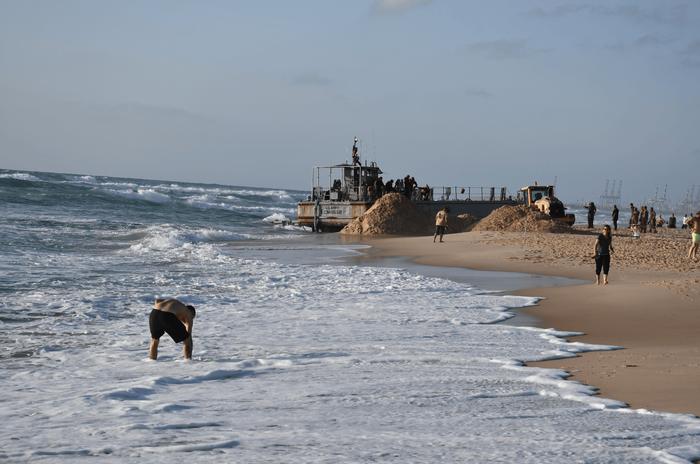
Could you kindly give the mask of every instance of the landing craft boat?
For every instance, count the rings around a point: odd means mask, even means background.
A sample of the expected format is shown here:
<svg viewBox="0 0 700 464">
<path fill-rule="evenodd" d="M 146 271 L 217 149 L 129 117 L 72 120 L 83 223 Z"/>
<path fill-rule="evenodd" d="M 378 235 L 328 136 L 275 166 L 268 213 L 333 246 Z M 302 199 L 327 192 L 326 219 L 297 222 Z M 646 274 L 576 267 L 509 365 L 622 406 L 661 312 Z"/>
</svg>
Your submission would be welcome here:
<svg viewBox="0 0 700 464">
<path fill-rule="evenodd" d="M 359 139 L 355 138 L 352 151 L 353 160 L 352 164 L 345 163 L 331 166 L 318 166 L 313 169 L 312 189 L 311 194 L 306 200 L 298 203 L 297 210 L 297 221 L 298 225 L 311 227 L 315 231 L 327 231 L 340 230 L 355 218 L 360 216 L 371 207 L 375 200 L 372 190 L 373 186 L 383 172 L 375 162 L 361 164 L 357 144 Z"/>
<path fill-rule="evenodd" d="M 352 163 L 345 163 L 329 166 L 318 166 L 313 168 L 311 195 L 297 205 L 297 225 L 310 227 L 315 231 L 338 231 L 368 210 L 377 198 L 374 187 L 381 178 L 382 171 L 375 161 L 361 163 L 357 145 L 358 141 L 356 137 L 352 149 Z M 526 205 L 540 210 L 565 223 L 573 223 L 573 215 L 566 215 L 564 206 L 554 195 L 554 186 L 529 186 L 518 191 L 515 195 L 510 195 L 505 187 L 429 187 L 427 185 L 410 192 L 410 197 L 417 209 L 427 215 L 435 215 L 441 208 L 448 207 L 451 215 L 469 214 L 477 218 L 483 218 L 499 207 L 507 205 Z"/>
</svg>

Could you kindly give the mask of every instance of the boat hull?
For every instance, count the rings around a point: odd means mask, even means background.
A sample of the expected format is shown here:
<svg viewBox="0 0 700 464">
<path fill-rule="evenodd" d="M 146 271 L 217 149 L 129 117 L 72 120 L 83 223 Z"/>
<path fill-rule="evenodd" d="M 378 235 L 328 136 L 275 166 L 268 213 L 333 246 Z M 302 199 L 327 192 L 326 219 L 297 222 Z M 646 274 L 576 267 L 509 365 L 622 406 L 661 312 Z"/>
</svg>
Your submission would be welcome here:
<svg viewBox="0 0 700 464">
<path fill-rule="evenodd" d="M 307 226 L 317 231 L 338 231 L 363 214 L 373 205 L 369 202 L 349 201 L 321 201 L 317 203 L 313 201 L 298 202 L 297 211 L 297 224 L 301 226 Z M 486 216 L 499 207 L 510 205 L 517 205 L 522 204 L 514 200 L 490 201 L 459 201 L 455 200 L 445 201 L 419 201 L 413 202 L 420 213 L 433 216 L 444 207 L 448 207 L 452 216 L 466 213 L 480 219 Z"/>
<path fill-rule="evenodd" d="M 311 227 L 315 230 L 326 231 L 340 230 L 353 220 L 366 212 L 371 206 L 372 202 L 350 201 L 319 201 L 318 203 L 313 201 L 307 201 L 298 203 L 297 210 L 297 221 L 298 225 Z"/>
</svg>

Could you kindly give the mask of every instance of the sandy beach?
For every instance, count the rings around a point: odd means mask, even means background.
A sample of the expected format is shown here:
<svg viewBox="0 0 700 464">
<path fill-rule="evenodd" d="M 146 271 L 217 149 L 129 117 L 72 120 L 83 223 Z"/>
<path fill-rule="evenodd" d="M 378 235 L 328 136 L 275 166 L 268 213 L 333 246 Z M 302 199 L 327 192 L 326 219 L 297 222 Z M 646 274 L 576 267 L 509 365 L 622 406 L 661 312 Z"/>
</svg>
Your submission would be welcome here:
<svg viewBox="0 0 700 464">
<path fill-rule="evenodd" d="M 419 264 L 526 273 L 581 279 L 585 284 L 561 287 L 535 288 L 514 292 L 523 295 L 544 297 L 538 306 L 523 311 L 534 317 L 538 327 L 585 333 L 575 340 L 588 343 L 621 346 L 621 350 L 586 353 L 579 357 L 532 363 L 533 366 L 561 368 L 571 373 L 570 379 L 598 387 L 601 396 L 626 402 L 632 408 L 700 415 L 700 264 L 690 262 L 686 257 L 690 235 L 684 230 L 662 230 L 657 234 L 642 234 L 641 239 L 634 239 L 628 230 L 614 231 L 613 245 L 616 252 L 612 258 L 610 285 L 594 286 L 593 248 L 597 232 L 576 228 L 573 233 L 470 232 L 446 235 L 444 243 L 432 243 L 432 237 L 363 238 L 363 242 L 372 246 L 367 252 L 369 257 L 406 257 Z"/>
</svg>

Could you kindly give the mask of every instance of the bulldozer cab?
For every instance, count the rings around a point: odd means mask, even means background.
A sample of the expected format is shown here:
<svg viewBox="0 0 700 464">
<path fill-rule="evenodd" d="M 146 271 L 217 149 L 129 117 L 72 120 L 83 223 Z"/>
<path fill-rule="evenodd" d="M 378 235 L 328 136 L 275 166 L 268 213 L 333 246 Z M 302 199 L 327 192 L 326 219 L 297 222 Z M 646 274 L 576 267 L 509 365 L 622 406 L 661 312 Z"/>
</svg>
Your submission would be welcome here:
<svg viewBox="0 0 700 464">
<path fill-rule="evenodd" d="M 536 185 L 530 185 L 520 189 L 524 202 L 528 207 L 532 207 L 536 201 L 540 200 L 546 197 L 553 198 L 554 196 L 554 186 Z"/>
<path fill-rule="evenodd" d="M 550 185 L 539 185 L 535 184 L 521 188 L 520 191 L 521 199 L 527 207 L 548 215 L 553 219 L 570 226 L 574 224 L 576 217 L 572 214 L 567 214 L 566 209 L 562 202 L 554 196 L 554 186 Z"/>
</svg>

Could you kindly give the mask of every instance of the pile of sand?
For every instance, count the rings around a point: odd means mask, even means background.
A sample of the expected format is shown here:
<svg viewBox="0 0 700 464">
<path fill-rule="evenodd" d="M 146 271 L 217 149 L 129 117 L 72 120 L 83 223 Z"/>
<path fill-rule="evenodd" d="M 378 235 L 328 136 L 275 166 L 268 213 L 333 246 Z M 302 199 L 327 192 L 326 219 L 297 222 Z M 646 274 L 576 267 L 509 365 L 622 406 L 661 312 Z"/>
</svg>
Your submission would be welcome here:
<svg viewBox="0 0 700 464">
<path fill-rule="evenodd" d="M 425 235 L 427 230 L 431 229 L 432 221 L 420 213 L 412 202 L 403 195 L 396 193 L 391 193 L 381 197 L 362 215 L 351 222 L 340 231 L 344 234 L 367 235 Z"/>
<path fill-rule="evenodd" d="M 472 230 L 477 231 L 503 231 L 526 232 L 540 231 L 543 232 L 560 232 L 568 230 L 568 226 L 552 220 L 548 215 L 531 209 L 523 205 L 517 206 L 503 206 L 493 211 L 486 217 L 477 223 Z"/>
<path fill-rule="evenodd" d="M 343 228 L 339 233 L 355 235 L 432 235 L 435 229 L 435 218 L 433 214 L 428 214 L 420 212 L 413 203 L 403 195 L 396 193 L 391 193 L 380 197 L 369 210 Z M 457 216 L 448 215 L 448 233 L 462 232 L 470 229 L 477 219 L 468 214 L 461 214 Z"/>
</svg>

